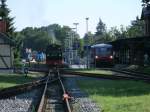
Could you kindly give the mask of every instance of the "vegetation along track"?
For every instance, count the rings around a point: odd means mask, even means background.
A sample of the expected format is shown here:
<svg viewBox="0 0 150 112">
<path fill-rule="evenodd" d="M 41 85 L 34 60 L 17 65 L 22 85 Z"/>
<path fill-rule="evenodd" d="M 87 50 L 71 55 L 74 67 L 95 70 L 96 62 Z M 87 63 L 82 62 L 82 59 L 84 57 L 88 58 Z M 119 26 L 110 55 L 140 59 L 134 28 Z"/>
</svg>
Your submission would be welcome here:
<svg viewBox="0 0 150 112">
<path fill-rule="evenodd" d="M 39 106 L 37 110 L 37 112 L 71 112 L 71 108 L 68 100 L 69 98 L 69 97 L 66 92 L 63 84 L 59 74 L 59 71 L 58 71 L 53 74 L 57 76 L 57 77 L 53 79 L 51 76 L 53 75 L 51 74 L 53 73 L 49 72 L 49 78 L 48 78 L 46 83 L 45 86 L 42 97 L 41 98 L 41 102 L 40 100 Z"/>
</svg>

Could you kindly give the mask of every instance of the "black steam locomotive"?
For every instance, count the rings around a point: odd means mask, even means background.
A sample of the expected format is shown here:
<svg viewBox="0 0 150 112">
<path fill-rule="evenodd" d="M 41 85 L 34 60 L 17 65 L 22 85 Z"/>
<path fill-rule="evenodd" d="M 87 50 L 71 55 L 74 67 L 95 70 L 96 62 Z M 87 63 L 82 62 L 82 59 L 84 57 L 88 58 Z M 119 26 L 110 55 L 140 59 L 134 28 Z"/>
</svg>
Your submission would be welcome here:
<svg viewBox="0 0 150 112">
<path fill-rule="evenodd" d="M 63 65 L 63 61 L 62 50 L 61 46 L 56 44 L 51 44 L 47 46 L 46 51 L 46 64 L 50 67 L 61 67 Z"/>
</svg>

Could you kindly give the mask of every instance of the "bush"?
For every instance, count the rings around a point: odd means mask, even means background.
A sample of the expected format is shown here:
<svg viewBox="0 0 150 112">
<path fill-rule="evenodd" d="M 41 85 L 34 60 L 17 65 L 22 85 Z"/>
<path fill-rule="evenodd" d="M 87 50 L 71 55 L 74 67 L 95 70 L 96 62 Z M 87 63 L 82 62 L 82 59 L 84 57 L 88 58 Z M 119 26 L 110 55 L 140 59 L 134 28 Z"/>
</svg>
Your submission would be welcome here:
<svg viewBox="0 0 150 112">
<path fill-rule="evenodd" d="M 22 67 L 23 65 L 23 64 L 20 59 L 17 58 L 13 60 L 15 61 L 12 63 L 14 63 L 14 67 Z"/>
</svg>

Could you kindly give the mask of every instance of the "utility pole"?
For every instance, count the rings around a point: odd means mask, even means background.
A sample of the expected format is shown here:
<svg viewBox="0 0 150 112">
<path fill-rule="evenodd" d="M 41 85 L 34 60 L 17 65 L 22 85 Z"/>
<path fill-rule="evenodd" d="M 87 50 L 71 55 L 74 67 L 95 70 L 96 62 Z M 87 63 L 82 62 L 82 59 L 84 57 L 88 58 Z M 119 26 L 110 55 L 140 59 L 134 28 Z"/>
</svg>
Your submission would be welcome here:
<svg viewBox="0 0 150 112">
<path fill-rule="evenodd" d="M 74 43 L 75 38 L 74 40 L 75 35 L 73 31 L 69 32 L 71 33 L 70 40 L 71 38 L 71 52 L 72 60 L 72 64 L 74 64 L 74 60 L 75 56 L 74 53 L 75 55 L 73 47 Z M 71 28 L 73 30 L 77 28 Z"/>
<path fill-rule="evenodd" d="M 75 25 L 76 31 L 76 35 L 77 33 L 77 25 L 79 25 L 79 23 L 73 23 Z"/>
<path fill-rule="evenodd" d="M 87 41 L 86 46 L 86 52 L 87 64 L 87 70 L 89 67 L 89 52 L 88 48 L 89 44 L 88 46 L 89 43 Z M 86 28 L 87 40 L 88 38 L 88 23 L 89 17 L 84 18 L 86 19 Z"/>
<path fill-rule="evenodd" d="M 88 23 L 89 17 L 85 18 L 86 20 L 86 32 L 88 35 Z"/>
<path fill-rule="evenodd" d="M 77 40 L 74 41 L 75 48 L 74 52 L 75 58 L 74 58 L 76 63 L 76 61 L 79 61 L 78 58 L 77 45 L 78 47 L 77 43 L 78 45 Z M 78 35 L 77 34 L 78 29 L 77 31 L 77 25 L 79 25 L 79 23 L 72 23 L 75 25 L 76 33 L 74 36 Z"/>
</svg>

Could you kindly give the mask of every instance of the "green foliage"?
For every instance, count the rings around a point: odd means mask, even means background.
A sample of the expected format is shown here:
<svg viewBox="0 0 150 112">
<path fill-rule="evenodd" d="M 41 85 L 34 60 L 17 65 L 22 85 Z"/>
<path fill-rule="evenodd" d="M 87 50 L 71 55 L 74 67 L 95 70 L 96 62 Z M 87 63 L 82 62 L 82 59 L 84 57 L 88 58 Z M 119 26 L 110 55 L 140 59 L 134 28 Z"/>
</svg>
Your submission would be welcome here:
<svg viewBox="0 0 150 112">
<path fill-rule="evenodd" d="M 85 34 L 84 38 L 83 36 L 84 40 L 84 45 L 92 45 L 94 42 L 94 35 L 90 32 L 87 33 L 89 34 Z"/>
<path fill-rule="evenodd" d="M 29 27 L 24 29 L 20 32 L 23 36 L 22 40 L 23 44 L 23 48 L 32 48 L 32 50 L 44 50 L 48 44 L 50 44 L 52 39 L 48 34 L 46 31 L 41 31 L 35 28 Z"/>
<path fill-rule="evenodd" d="M 101 19 L 100 19 L 98 24 L 96 28 L 97 30 L 97 31 L 94 36 L 94 43 L 103 43 L 113 41 L 117 39 L 130 38 L 136 37 L 140 37 L 144 35 L 144 21 L 141 21 L 138 16 L 137 16 L 135 20 L 131 21 L 131 25 L 127 27 L 126 27 L 122 25 L 121 25 L 119 29 L 116 27 L 111 27 L 111 29 L 109 30 L 106 29 L 106 25 L 103 23 Z"/>
<path fill-rule="evenodd" d="M 18 58 L 15 58 L 13 63 L 14 65 L 12 66 L 17 67 L 22 67 L 24 65 L 20 62 L 22 61 Z"/>
<path fill-rule="evenodd" d="M 109 33 L 107 31 L 105 23 L 102 23 L 104 22 L 100 19 L 99 18 L 99 22 L 96 28 L 97 31 L 96 32 L 94 36 L 94 43 L 103 43 L 108 42 L 112 40 L 113 40 Z"/>
<path fill-rule="evenodd" d="M 118 27 L 111 27 L 111 28 L 108 32 L 109 35 L 112 40 L 115 40 L 119 38 L 120 36 L 121 38 L 121 32 L 116 28 Z"/>
<path fill-rule="evenodd" d="M 150 0 L 142 0 L 142 3 L 144 4 L 142 4 L 144 7 L 149 5 Z"/>
<path fill-rule="evenodd" d="M 97 30 L 95 35 L 97 36 L 105 34 L 106 30 L 106 26 L 100 18 L 99 21 L 97 25 L 96 30 Z"/>
<path fill-rule="evenodd" d="M 82 59 L 84 55 L 84 54 L 83 50 L 84 52 L 83 48 L 84 44 L 83 39 L 79 39 L 80 46 L 78 51 L 78 55 L 79 54 Z"/>
<path fill-rule="evenodd" d="M 134 19 L 131 23 L 131 27 L 130 25 L 127 30 L 128 36 L 128 37 L 132 38 L 130 37 L 139 37 L 144 35 L 144 21 L 140 20 L 138 16 L 137 16 L 135 21 Z"/>
<path fill-rule="evenodd" d="M 52 43 L 61 44 L 64 49 L 65 41 L 65 40 L 68 36 L 68 33 L 71 32 L 71 28 L 70 28 L 67 26 L 65 26 L 61 27 L 61 26 L 57 24 L 54 24 L 50 25 L 46 27 L 36 28 L 28 27 L 22 30 L 18 35 L 22 41 L 17 42 L 21 45 L 22 43 L 23 48 L 31 48 L 33 50 L 37 50 L 44 51 L 47 45 Z"/>
</svg>

